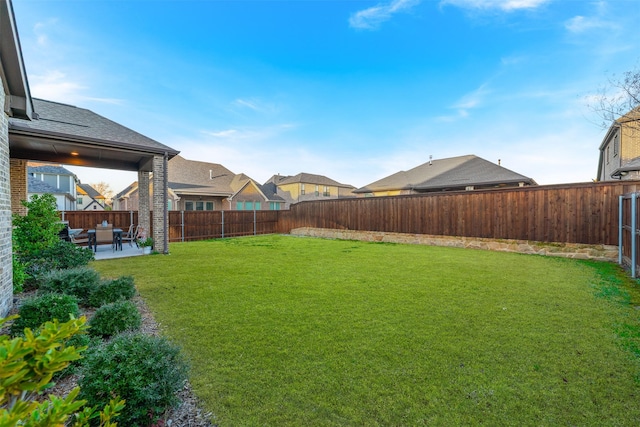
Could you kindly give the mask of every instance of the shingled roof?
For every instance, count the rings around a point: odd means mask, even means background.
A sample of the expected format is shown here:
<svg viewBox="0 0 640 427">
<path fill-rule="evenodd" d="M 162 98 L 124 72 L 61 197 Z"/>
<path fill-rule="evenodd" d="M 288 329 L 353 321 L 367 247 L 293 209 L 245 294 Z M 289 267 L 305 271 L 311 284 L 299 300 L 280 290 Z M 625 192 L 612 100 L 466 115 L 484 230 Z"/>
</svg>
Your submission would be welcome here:
<svg viewBox="0 0 640 427">
<path fill-rule="evenodd" d="M 70 200 L 76 200 L 73 196 L 66 191 L 64 191 L 49 184 L 29 175 L 27 184 L 28 186 L 28 193 L 32 193 L 41 194 L 48 193 L 56 195 L 64 195 Z"/>
<path fill-rule="evenodd" d="M 124 170 L 152 170 L 150 159 L 155 155 L 167 154 L 170 158 L 176 155 L 178 151 L 128 128 L 86 109 L 60 103 L 33 98 L 35 114 L 33 121 L 14 117 L 9 120 L 11 154 L 12 158 L 21 158 L 60 162 L 60 163 L 102 167 Z"/>
<path fill-rule="evenodd" d="M 27 170 L 29 174 L 34 173 L 38 173 L 58 175 L 68 175 L 75 176 L 75 174 L 62 166 L 58 165 L 42 165 L 38 166 L 28 166 Z"/>
<path fill-rule="evenodd" d="M 470 186 L 477 187 L 488 187 L 504 185 L 516 185 L 522 182 L 526 185 L 537 185 L 534 180 L 474 155 L 467 155 L 451 158 L 432 160 L 407 171 L 401 171 L 367 185 L 354 191 L 354 193 L 366 193 L 403 190 L 408 191 L 422 192 L 463 189 Z"/>
<path fill-rule="evenodd" d="M 93 199 L 100 198 L 104 198 L 104 196 L 96 190 L 89 184 L 78 184 L 78 185 L 87 195 Z"/>
<path fill-rule="evenodd" d="M 348 184 L 343 184 L 336 181 L 325 176 L 307 173 L 300 173 L 294 176 L 285 176 L 275 175 L 271 177 L 267 183 L 273 183 L 277 185 L 283 185 L 295 183 L 305 183 L 338 187 L 351 188 L 355 188 Z"/>
</svg>

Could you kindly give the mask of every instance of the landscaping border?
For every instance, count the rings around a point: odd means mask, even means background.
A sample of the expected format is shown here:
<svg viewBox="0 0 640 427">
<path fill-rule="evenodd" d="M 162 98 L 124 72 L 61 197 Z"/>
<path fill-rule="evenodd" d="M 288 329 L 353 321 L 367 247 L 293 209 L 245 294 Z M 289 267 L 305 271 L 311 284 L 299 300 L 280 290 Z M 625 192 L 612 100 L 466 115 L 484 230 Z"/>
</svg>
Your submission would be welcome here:
<svg viewBox="0 0 640 427">
<path fill-rule="evenodd" d="M 447 236 L 368 231 L 345 230 L 305 227 L 291 229 L 290 235 L 336 239 L 411 244 L 465 248 L 550 256 L 555 256 L 567 258 L 596 260 L 600 261 L 617 262 L 618 256 L 618 247 L 614 245 L 595 245 L 568 243 L 554 243 L 518 240 Z"/>
</svg>

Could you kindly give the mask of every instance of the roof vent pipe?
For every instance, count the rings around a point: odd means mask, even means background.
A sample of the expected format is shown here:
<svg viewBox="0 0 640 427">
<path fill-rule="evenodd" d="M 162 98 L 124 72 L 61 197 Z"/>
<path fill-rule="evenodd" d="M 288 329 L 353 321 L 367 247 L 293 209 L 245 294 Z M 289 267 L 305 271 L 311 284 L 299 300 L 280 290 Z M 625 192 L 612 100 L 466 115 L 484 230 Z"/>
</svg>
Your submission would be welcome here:
<svg viewBox="0 0 640 427">
<path fill-rule="evenodd" d="M 432 160 L 433 156 L 431 154 L 429 157 L 429 165 L 432 165 Z"/>
<path fill-rule="evenodd" d="M 210 176 L 210 180 L 212 180 L 213 179 L 212 170 L 209 170 Z"/>
</svg>

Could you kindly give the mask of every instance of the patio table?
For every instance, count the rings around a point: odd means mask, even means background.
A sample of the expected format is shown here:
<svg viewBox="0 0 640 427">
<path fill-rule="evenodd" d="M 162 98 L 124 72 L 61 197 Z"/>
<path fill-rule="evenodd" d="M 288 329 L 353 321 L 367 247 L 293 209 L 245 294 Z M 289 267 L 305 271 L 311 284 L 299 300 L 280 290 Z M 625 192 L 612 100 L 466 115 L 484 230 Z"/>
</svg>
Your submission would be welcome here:
<svg viewBox="0 0 640 427">
<path fill-rule="evenodd" d="M 113 228 L 113 243 L 117 250 L 122 250 L 122 236 L 123 230 L 119 228 Z M 89 243 L 88 241 L 89 248 L 94 250 L 94 253 L 97 249 L 96 234 L 96 229 L 90 229 L 86 232 L 88 233 Z"/>
</svg>

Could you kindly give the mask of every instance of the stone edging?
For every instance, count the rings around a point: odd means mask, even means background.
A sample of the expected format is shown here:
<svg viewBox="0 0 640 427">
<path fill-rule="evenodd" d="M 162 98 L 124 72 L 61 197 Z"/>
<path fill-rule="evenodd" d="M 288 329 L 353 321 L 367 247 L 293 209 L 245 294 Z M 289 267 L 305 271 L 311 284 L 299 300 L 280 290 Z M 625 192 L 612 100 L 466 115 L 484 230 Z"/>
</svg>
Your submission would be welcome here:
<svg viewBox="0 0 640 427">
<path fill-rule="evenodd" d="M 291 230 L 290 235 L 350 240 L 412 244 L 478 249 L 562 257 L 569 258 L 616 262 L 618 258 L 618 247 L 613 245 L 592 245 L 568 243 L 554 243 L 518 240 L 477 238 L 398 233 L 329 229 L 304 227 Z"/>
</svg>

